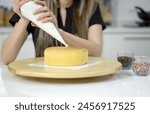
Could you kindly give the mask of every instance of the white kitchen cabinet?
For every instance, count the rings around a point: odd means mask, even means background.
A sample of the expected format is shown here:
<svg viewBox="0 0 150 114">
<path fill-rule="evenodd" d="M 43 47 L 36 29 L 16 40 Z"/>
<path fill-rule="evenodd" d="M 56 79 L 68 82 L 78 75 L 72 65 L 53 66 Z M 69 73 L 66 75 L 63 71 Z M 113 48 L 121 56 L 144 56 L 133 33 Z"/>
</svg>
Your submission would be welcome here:
<svg viewBox="0 0 150 114">
<path fill-rule="evenodd" d="M 3 40 L 4 35 L 1 33 L 0 34 L 0 47 L 1 47 Z"/>
<path fill-rule="evenodd" d="M 35 52 L 33 43 L 31 35 L 30 35 L 25 42 L 22 47 L 17 57 L 17 59 L 32 58 L 36 57 L 35 56 Z M 2 45 L 2 44 L 5 39 L 11 31 L 12 29 L 13 28 L 9 28 L 3 27 L 5 28 L 0 28 L 0 50 Z"/>
<path fill-rule="evenodd" d="M 103 48 L 102 57 L 110 58 L 115 59 L 116 59 L 117 55 L 117 52 L 131 51 L 135 53 L 133 54 L 136 56 L 149 56 L 150 58 L 150 28 L 133 29 L 117 29 L 115 30 L 107 28 L 109 29 L 105 32 L 104 31 L 103 42 Z"/>
<path fill-rule="evenodd" d="M 21 59 L 30 58 L 34 58 L 35 56 L 35 52 L 34 45 L 32 39 L 32 38 L 33 37 L 29 36 L 23 45 L 17 57 L 17 59 Z"/>
</svg>

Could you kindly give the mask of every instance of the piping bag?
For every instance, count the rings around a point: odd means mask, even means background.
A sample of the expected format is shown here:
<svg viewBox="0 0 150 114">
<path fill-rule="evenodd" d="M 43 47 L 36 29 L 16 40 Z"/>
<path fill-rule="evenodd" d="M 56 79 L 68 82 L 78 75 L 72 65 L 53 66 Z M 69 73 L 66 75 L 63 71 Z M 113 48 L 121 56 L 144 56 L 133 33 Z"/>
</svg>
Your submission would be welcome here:
<svg viewBox="0 0 150 114">
<path fill-rule="evenodd" d="M 39 15 L 34 15 L 33 13 L 38 9 L 42 7 L 44 6 L 42 6 L 37 4 L 33 1 L 30 1 L 26 3 L 21 7 L 21 14 L 29 20 L 36 24 L 38 27 L 53 37 L 59 41 L 67 47 L 68 47 L 68 46 L 63 39 L 53 23 L 52 22 L 44 23 L 43 23 L 39 21 L 37 21 L 37 19 Z"/>
</svg>

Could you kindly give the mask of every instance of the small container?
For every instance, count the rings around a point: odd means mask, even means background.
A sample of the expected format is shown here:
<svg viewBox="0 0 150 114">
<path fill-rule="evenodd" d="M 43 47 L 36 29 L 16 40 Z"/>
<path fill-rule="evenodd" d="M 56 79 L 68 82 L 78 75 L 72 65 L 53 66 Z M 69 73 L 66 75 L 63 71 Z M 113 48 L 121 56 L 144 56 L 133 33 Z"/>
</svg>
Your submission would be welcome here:
<svg viewBox="0 0 150 114">
<path fill-rule="evenodd" d="M 139 76 L 145 76 L 149 74 L 150 70 L 150 58 L 145 56 L 136 56 L 135 59 L 132 64 L 132 69 L 135 74 Z"/>
<path fill-rule="evenodd" d="M 125 70 L 130 70 L 131 68 L 134 55 L 134 53 L 132 52 L 118 52 L 117 55 L 117 59 L 122 65 L 122 69 Z"/>
</svg>

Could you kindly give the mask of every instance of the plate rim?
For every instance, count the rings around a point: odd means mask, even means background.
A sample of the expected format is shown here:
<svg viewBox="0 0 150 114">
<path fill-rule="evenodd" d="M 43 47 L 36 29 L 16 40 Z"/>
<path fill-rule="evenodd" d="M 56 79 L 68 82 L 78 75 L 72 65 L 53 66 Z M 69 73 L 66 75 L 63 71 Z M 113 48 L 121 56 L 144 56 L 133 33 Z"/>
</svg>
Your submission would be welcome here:
<svg viewBox="0 0 150 114">
<path fill-rule="evenodd" d="M 32 71 L 26 71 L 23 69 L 15 69 L 11 68 L 14 66 L 12 65 L 19 64 L 19 62 L 21 62 L 26 61 L 27 63 L 23 64 L 25 65 L 21 67 L 25 68 L 28 66 L 26 66 L 28 62 L 28 65 L 31 61 L 33 63 L 34 61 L 39 62 L 44 59 L 42 58 L 44 57 L 38 57 L 36 58 L 30 58 L 19 60 L 17 60 L 9 64 L 8 67 L 9 71 L 19 76 L 39 78 L 45 78 L 60 79 L 72 79 L 87 78 L 98 77 L 103 76 L 110 75 L 115 73 L 121 70 L 122 68 L 122 66 L 120 62 L 110 59 L 98 57 L 89 57 L 89 59 L 103 60 L 107 60 L 111 61 L 116 62 L 117 65 L 118 63 L 118 67 L 113 69 L 112 71 L 109 71 L 109 73 L 104 72 L 101 76 L 100 73 L 103 73 L 98 71 L 95 73 L 93 73 L 94 75 L 93 77 L 92 73 L 87 72 L 89 73 L 86 72 L 86 75 L 72 76 L 74 75 L 70 76 L 69 77 L 68 75 L 71 75 L 71 74 L 67 74 L 67 75 L 68 76 L 63 76 L 64 75 L 56 74 L 59 75 L 61 76 L 56 76 L 56 75 L 55 73 L 55 76 L 52 76 L 52 74 L 50 75 L 49 73 L 49 76 L 45 75 L 41 76 L 42 75 L 37 76 L 36 74 L 37 74 L 36 72 L 33 76 L 32 72 L 33 73 Z M 74 70 L 77 71 L 81 71 L 84 70 L 83 71 L 87 68 L 82 68 L 82 69 Z M 60 69 L 66 71 L 70 69 Z M 58 71 L 58 68 L 48 68 L 51 69 L 57 69 Z M 93 66 L 88 66 L 91 67 Z M 102 62 L 101 64 L 103 64 Z M 94 66 L 96 66 L 95 64 Z M 95 74 L 97 73 L 97 75 Z M 40 71 L 39 73 L 40 74 Z"/>
</svg>

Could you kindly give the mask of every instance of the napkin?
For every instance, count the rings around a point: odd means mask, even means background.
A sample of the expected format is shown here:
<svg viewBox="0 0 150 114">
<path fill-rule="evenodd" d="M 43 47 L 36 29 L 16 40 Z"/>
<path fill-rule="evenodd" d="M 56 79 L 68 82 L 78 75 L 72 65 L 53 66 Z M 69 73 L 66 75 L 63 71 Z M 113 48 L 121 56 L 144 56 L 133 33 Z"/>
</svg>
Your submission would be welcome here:
<svg viewBox="0 0 150 114">
<path fill-rule="evenodd" d="M 63 39 L 53 23 L 52 22 L 44 23 L 43 23 L 39 21 L 37 21 L 37 19 L 39 15 L 34 15 L 33 13 L 38 9 L 42 7 L 42 6 L 37 4 L 33 1 L 30 1 L 26 3 L 21 7 L 21 14 L 29 20 L 36 24 L 38 27 L 53 37 L 59 41 L 67 47 L 68 47 L 68 46 Z"/>
</svg>

